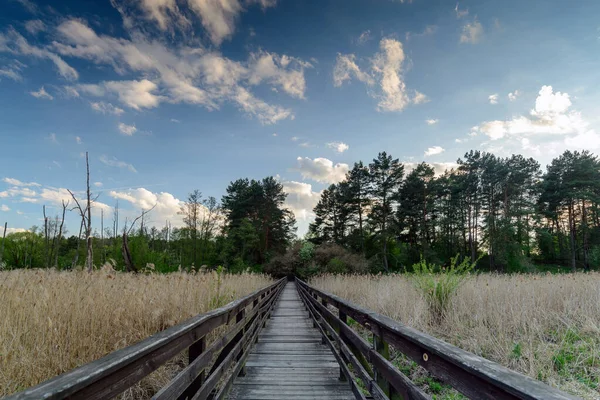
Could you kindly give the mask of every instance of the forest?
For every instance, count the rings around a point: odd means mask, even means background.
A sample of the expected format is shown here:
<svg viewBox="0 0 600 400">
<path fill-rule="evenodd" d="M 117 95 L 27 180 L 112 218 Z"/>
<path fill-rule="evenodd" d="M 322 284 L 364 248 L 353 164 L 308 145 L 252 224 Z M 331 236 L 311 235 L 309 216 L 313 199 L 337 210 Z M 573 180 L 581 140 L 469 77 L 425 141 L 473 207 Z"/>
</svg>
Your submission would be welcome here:
<svg viewBox="0 0 600 400">
<path fill-rule="evenodd" d="M 434 264 L 445 265 L 456 255 L 476 261 L 479 271 L 528 272 L 539 270 L 587 270 L 600 268 L 600 160 L 589 152 L 566 151 L 543 170 L 536 160 L 518 155 L 502 158 L 486 152 L 470 151 L 457 161 L 457 167 L 437 176 L 432 166 L 424 162 L 409 170 L 401 162 L 383 151 L 369 163 L 356 162 L 343 181 L 325 188 L 314 210 L 315 218 L 304 238 L 297 238 L 293 213 L 285 207 L 286 194 L 281 183 L 272 177 L 257 180 L 244 178 L 230 183 L 220 201 L 213 197 L 204 197 L 199 190 L 193 190 L 181 205 L 182 227 L 173 227 L 168 220 L 161 228 L 147 223 L 153 209 L 144 210 L 132 221 L 120 221 L 118 202 L 111 216 L 102 214 L 101 223 L 92 229 L 89 211 L 94 205 L 88 191 L 88 201 L 63 202 L 62 214 L 51 217 L 43 207 L 43 226 L 32 227 L 29 231 L 7 234 L 0 244 L 0 267 L 4 269 L 54 267 L 60 269 L 73 269 L 82 264 L 100 266 L 109 263 L 116 269 L 136 272 L 150 269 L 160 272 L 211 269 L 221 265 L 229 272 L 255 271 L 281 275 L 292 273 L 307 275 L 323 272 L 403 272 L 422 259 Z M 76 212 L 82 218 L 76 233 L 67 237 L 64 222 L 66 212 Z"/>
</svg>

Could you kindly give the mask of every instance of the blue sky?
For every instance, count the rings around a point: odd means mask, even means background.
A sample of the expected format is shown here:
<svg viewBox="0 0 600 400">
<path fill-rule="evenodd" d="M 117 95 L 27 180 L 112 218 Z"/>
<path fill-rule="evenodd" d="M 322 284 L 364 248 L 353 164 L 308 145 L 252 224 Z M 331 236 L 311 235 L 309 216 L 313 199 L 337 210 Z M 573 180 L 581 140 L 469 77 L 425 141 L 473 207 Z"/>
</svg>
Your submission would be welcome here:
<svg viewBox="0 0 600 400">
<path fill-rule="evenodd" d="M 600 58 L 600 1 L 512 1 L 447 1 L 337 0 L 302 1 L 280 0 L 162 0 L 64 1 L 4 0 L 0 24 L 0 222 L 7 221 L 13 231 L 41 224 L 41 205 L 47 205 L 53 215 L 69 189 L 81 193 L 85 183 L 84 151 L 89 151 L 94 192 L 99 195 L 96 216 L 102 208 L 108 215 L 118 199 L 125 218 L 157 203 L 152 215 L 154 224 L 179 223 L 178 207 L 192 189 L 220 198 L 231 179 L 278 176 L 289 194 L 288 205 L 297 215 L 300 234 L 304 233 L 322 188 L 341 179 L 355 160 L 369 161 L 382 149 L 410 165 L 422 161 L 433 163 L 440 172 L 449 167 L 469 149 L 482 149 L 504 156 L 516 153 L 534 157 L 544 165 L 567 148 L 597 150 L 600 146 Z M 66 223 L 71 234 L 78 228 L 73 212 Z"/>
</svg>

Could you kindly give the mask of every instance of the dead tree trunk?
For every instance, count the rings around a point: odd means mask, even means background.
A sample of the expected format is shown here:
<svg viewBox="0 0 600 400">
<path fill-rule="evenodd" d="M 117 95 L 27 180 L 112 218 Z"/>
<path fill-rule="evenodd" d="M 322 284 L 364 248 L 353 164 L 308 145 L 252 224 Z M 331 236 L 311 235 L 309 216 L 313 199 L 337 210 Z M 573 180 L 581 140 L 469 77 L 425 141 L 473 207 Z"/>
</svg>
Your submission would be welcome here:
<svg viewBox="0 0 600 400">
<path fill-rule="evenodd" d="M 130 250 L 128 244 L 128 236 L 127 232 L 124 232 L 122 238 L 122 254 L 123 256 L 126 269 L 127 272 L 138 272 L 138 270 L 135 266 L 133 262 Z"/>
<path fill-rule="evenodd" d="M 56 250 L 54 264 L 55 268 L 58 268 L 58 258 L 60 246 L 60 242 L 62 237 L 63 230 L 65 218 L 66 210 L 69 204 L 69 201 L 65 202 L 66 201 L 62 200 L 62 218 L 57 238 Z"/>
<path fill-rule="evenodd" d="M 7 228 L 7 222 L 5 222 L 3 234 L 2 240 L 2 244 L 0 247 L 0 266 L 1 264 L 3 259 L 4 251 L 4 246 L 6 234 Z"/>
<path fill-rule="evenodd" d="M 69 190 L 68 190 L 76 204 L 76 206 L 82 219 L 82 226 L 85 230 L 87 252 L 86 261 L 87 270 L 91 273 L 93 269 L 93 247 L 91 221 L 91 208 L 92 202 L 90 188 L 89 163 L 88 152 L 86 152 L 86 168 L 87 204 L 85 208 L 83 208 L 73 193 Z"/>
</svg>

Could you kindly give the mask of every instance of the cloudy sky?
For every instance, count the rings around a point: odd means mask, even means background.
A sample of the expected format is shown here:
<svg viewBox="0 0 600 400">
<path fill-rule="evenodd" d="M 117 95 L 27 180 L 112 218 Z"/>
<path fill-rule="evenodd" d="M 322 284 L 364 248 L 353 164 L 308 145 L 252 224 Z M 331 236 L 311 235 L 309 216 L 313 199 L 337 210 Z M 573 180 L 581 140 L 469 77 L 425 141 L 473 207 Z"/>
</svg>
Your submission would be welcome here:
<svg viewBox="0 0 600 400">
<path fill-rule="evenodd" d="M 169 219 L 177 226 L 179 204 L 193 188 L 220 198 L 230 180 L 277 175 L 289 193 L 288 204 L 296 214 L 302 235 L 323 187 L 340 180 L 355 160 L 369 161 L 382 149 L 406 163 L 431 162 L 439 170 L 449 167 L 469 149 L 483 149 L 503 156 L 518 153 L 537 158 L 543 165 L 566 149 L 600 149 L 600 1 L 580 0 L 567 3 L 547 0 L 462 1 L 458 4 L 440 0 L 80 0 L 74 1 L 3 0 L 0 24 L 0 220 L 15 230 L 40 225 L 42 204 L 55 214 L 62 199 L 68 198 L 67 188 L 81 193 L 85 183 L 84 151 L 89 151 L 94 193 L 99 195 L 96 212 L 103 208 L 108 215 L 118 199 L 125 217 L 157 204 L 151 218 L 159 226 Z M 70 234 L 77 230 L 74 214 L 68 221 Z"/>
</svg>

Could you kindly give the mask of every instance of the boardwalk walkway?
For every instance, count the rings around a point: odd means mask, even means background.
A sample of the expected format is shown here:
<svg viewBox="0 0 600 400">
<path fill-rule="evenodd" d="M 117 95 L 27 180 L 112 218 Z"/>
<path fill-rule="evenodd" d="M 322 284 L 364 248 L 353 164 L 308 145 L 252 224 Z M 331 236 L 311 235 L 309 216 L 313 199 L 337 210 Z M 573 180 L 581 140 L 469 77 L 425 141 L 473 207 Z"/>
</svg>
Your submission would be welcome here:
<svg viewBox="0 0 600 400">
<path fill-rule="evenodd" d="M 262 400 L 277 399 L 302 399 L 344 400 L 355 398 L 350 389 L 348 383 L 339 380 L 339 365 L 328 347 L 321 343 L 321 336 L 318 330 L 312 327 L 312 323 L 297 292 L 294 282 L 288 282 L 283 291 L 270 319 L 260 335 L 246 362 L 246 376 L 236 378 L 228 399 Z"/>
</svg>

